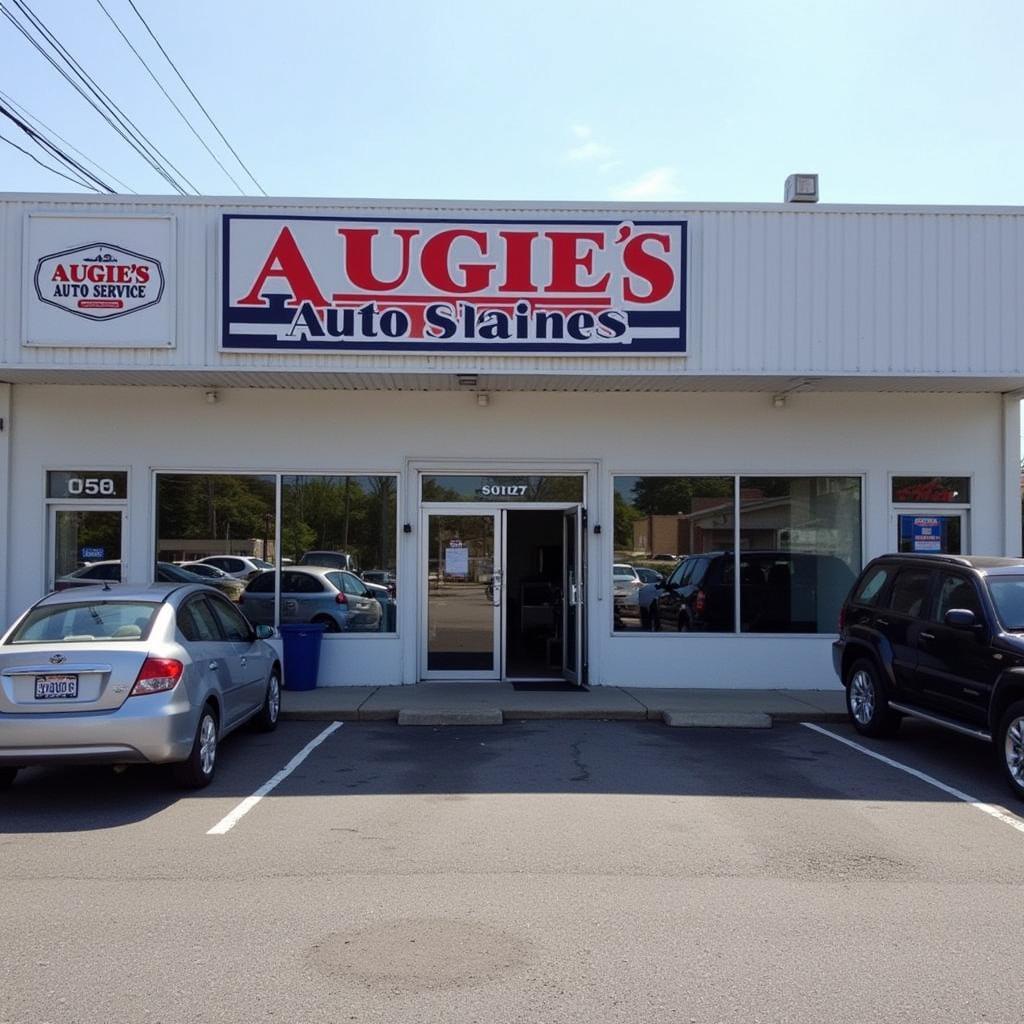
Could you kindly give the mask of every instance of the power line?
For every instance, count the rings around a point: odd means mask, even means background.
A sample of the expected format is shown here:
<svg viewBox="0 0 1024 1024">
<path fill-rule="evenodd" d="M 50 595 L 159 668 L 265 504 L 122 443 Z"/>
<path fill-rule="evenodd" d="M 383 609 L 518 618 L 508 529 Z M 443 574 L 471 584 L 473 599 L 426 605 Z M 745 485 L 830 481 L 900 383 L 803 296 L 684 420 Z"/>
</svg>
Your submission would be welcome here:
<svg viewBox="0 0 1024 1024">
<path fill-rule="evenodd" d="M 0 10 L 35 48 L 58 72 L 137 153 L 180 194 L 185 195 L 187 191 L 174 175 L 178 175 L 197 195 L 196 187 L 141 131 L 84 69 L 23 0 L 13 0 L 19 11 L 40 34 L 76 77 L 72 76 L 39 42 L 19 20 L 0 2 Z"/>
<path fill-rule="evenodd" d="M 102 0 L 96 0 L 99 6 L 129 48 L 138 59 L 163 94 L 188 127 L 192 133 L 238 190 L 240 194 L 244 195 L 245 191 L 212 150 L 164 87 L 149 65 L 125 34 L 118 23 L 107 9 Z"/>
<path fill-rule="evenodd" d="M 23 117 L 32 121 L 38 126 L 63 143 L 99 171 L 131 193 L 135 193 L 135 190 L 89 157 L 25 107 L 0 89 L 0 99 L 4 100 L 11 107 L 15 108 Z"/>
<path fill-rule="evenodd" d="M 61 163 L 81 177 L 87 179 L 109 193 L 115 193 L 114 189 L 83 165 L 70 156 L 0 103 L 0 116 L 5 117 L 17 126 L 33 141 L 49 154 L 57 158 Z"/>
<path fill-rule="evenodd" d="M 131 7 L 161 52 L 191 96 L 240 165 L 262 194 L 266 196 L 266 192 L 260 184 L 221 131 L 195 93 L 180 72 L 141 14 L 133 0 L 128 0 Z"/>
<path fill-rule="evenodd" d="M 0 134 L 0 141 L 4 142 L 23 153 L 39 165 L 53 173 L 65 179 L 95 192 L 100 191 L 96 187 L 81 179 L 70 176 L 51 166 L 43 161 L 26 149 L 18 145 L 1 133 Z"/>
</svg>

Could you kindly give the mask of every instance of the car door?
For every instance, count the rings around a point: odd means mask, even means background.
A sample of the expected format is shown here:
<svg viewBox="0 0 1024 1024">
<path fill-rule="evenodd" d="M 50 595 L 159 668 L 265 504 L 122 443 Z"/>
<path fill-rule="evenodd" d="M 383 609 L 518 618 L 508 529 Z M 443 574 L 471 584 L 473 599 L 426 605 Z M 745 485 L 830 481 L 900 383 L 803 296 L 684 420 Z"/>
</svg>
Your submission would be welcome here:
<svg viewBox="0 0 1024 1024">
<path fill-rule="evenodd" d="M 918 635 L 919 658 L 917 672 L 919 690 L 932 706 L 951 716 L 983 728 L 987 726 L 990 696 L 1001 668 L 1001 662 L 993 659 L 988 642 L 990 634 L 977 586 L 969 575 L 943 569 L 938 576 L 932 619 Z M 966 609 L 974 613 L 978 626 L 968 629 L 951 627 L 944 623 L 945 613 L 953 609 Z"/>
<path fill-rule="evenodd" d="M 884 605 L 878 608 L 874 617 L 874 625 L 884 646 L 888 648 L 897 693 L 916 705 L 931 706 L 927 697 L 920 689 L 916 677 L 919 654 L 919 634 L 931 620 L 931 605 L 935 572 L 928 567 L 911 566 L 900 569 L 893 582 Z"/>
<path fill-rule="evenodd" d="M 227 643 L 232 645 L 231 676 L 240 689 L 239 702 L 240 714 L 245 714 L 262 704 L 265 694 L 265 687 L 270 667 L 270 652 L 266 645 L 257 639 L 250 624 L 238 609 L 220 595 L 209 594 L 206 598 L 218 621 Z"/>
<path fill-rule="evenodd" d="M 219 623 L 206 602 L 202 593 L 187 598 L 177 612 L 177 626 L 192 662 L 195 679 L 193 683 L 195 690 L 189 694 L 193 704 L 200 704 L 211 691 L 215 694 L 223 711 L 224 726 L 232 720 L 230 666 L 227 661 L 226 647 Z"/>
</svg>

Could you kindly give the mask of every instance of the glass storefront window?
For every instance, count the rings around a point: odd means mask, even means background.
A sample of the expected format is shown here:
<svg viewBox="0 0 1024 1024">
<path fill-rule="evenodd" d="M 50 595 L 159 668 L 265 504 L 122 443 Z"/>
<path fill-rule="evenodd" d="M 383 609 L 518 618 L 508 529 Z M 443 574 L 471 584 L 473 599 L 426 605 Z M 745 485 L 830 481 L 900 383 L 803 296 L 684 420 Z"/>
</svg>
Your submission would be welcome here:
<svg viewBox="0 0 1024 1024">
<path fill-rule="evenodd" d="M 397 476 L 286 475 L 282 476 L 282 558 L 298 566 L 315 565 L 329 570 L 354 572 L 381 606 L 380 617 L 363 610 L 362 593 L 350 593 L 349 612 L 343 622 L 345 632 L 394 632 L 396 628 L 397 572 Z M 282 592 L 282 621 L 289 622 L 293 604 L 297 609 L 310 600 Z M 352 587 L 359 586 L 343 573 L 334 580 L 327 576 L 326 584 L 343 582 Z M 285 572 L 282 580 L 286 584 L 298 574 Z"/>
<path fill-rule="evenodd" d="M 728 632 L 734 630 L 734 607 L 731 552 L 734 545 L 734 477 L 619 476 L 614 478 L 614 559 L 612 583 L 614 628 L 618 631 L 699 632 Z"/>
<path fill-rule="evenodd" d="M 160 473 L 156 478 L 156 560 L 187 564 L 212 558 L 209 563 L 236 579 L 245 580 L 274 561 L 276 479 L 273 475 Z"/>
<path fill-rule="evenodd" d="M 740 632 L 769 633 L 835 633 L 839 609 L 861 566 L 861 483 L 858 477 L 818 477 L 784 478 L 740 478 L 739 525 L 740 541 L 739 566 Z"/>
</svg>

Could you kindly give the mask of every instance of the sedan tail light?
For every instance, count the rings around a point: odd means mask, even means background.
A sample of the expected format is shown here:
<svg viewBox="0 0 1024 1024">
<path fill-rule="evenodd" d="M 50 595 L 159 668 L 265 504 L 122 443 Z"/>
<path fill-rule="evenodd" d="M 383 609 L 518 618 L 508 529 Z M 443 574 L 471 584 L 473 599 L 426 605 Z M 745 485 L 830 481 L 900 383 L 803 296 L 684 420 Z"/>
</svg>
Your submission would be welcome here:
<svg viewBox="0 0 1024 1024">
<path fill-rule="evenodd" d="M 148 657 L 143 664 L 129 696 L 150 694 L 168 691 L 176 686 L 183 672 L 184 667 L 182 663 L 174 659 Z"/>
<path fill-rule="evenodd" d="M 347 605 L 347 597 L 345 593 L 339 591 L 336 595 L 336 603 L 343 605 Z"/>
</svg>

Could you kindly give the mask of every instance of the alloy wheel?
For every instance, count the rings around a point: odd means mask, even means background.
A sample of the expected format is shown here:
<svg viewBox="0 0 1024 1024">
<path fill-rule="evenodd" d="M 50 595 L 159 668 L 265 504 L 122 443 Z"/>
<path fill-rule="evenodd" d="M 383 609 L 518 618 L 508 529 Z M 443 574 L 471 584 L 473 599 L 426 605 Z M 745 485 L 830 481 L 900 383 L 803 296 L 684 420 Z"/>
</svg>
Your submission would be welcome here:
<svg viewBox="0 0 1024 1024">
<path fill-rule="evenodd" d="M 1006 730 L 1004 745 L 1004 754 L 1008 771 L 1017 785 L 1024 789 L 1024 718 L 1017 717 L 1010 722 Z"/>
<path fill-rule="evenodd" d="M 205 714 L 200 729 L 200 763 L 203 774 L 208 775 L 212 774 L 216 758 L 217 744 L 217 733 L 215 721 L 210 714 Z"/>
<path fill-rule="evenodd" d="M 874 682 L 867 670 L 861 669 L 854 673 L 850 683 L 849 696 L 850 711 L 856 722 L 863 726 L 869 725 L 874 715 L 876 699 Z"/>
</svg>

